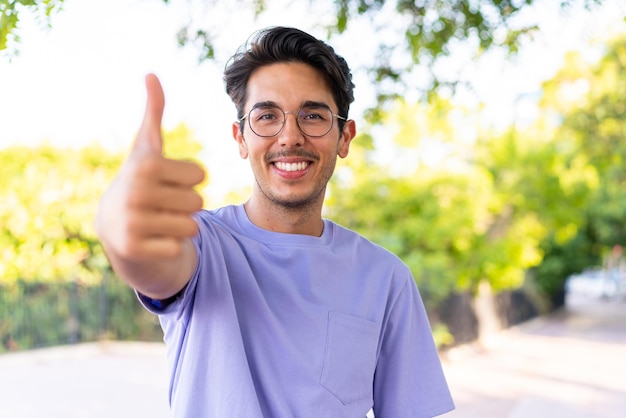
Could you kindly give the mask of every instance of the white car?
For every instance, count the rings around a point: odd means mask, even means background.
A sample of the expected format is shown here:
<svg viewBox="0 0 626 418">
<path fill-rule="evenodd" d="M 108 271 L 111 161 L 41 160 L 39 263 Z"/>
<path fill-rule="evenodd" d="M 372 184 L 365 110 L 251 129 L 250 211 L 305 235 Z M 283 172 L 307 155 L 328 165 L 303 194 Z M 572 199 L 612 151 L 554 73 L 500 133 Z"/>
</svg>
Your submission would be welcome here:
<svg viewBox="0 0 626 418">
<path fill-rule="evenodd" d="M 582 273 L 571 275 L 566 281 L 566 290 L 568 293 L 577 294 L 598 298 L 609 298 L 626 295 L 626 272 L 618 269 L 607 270 L 600 268 L 586 269 Z"/>
</svg>

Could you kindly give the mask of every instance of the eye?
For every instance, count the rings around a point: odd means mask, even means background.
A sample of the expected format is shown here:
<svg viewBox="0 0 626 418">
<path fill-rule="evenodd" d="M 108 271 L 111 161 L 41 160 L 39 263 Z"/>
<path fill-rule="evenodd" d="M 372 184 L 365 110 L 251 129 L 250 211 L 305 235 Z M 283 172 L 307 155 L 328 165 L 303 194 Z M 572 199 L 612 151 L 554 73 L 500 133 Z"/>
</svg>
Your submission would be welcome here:
<svg viewBox="0 0 626 418">
<path fill-rule="evenodd" d="M 260 107 L 254 109 L 251 113 L 251 118 L 255 121 L 259 122 L 268 123 L 276 121 L 279 121 L 283 119 L 282 113 L 279 109 L 271 107 Z"/>
<path fill-rule="evenodd" d="M 271 120 L 276 119 L 276 115 L 274 113 L 270 112 L 266 112 L 258 115 L 256 119 L 260 121 L 263 120 Z"/>
<path fill-rule="evenodd" d="M 329 109 L 322 107 L 306 107 L 300 110 L 299 118 L 304 121 L 311 122 L 321 122 L 329 119 L 331 113 Z"/>
</svg>

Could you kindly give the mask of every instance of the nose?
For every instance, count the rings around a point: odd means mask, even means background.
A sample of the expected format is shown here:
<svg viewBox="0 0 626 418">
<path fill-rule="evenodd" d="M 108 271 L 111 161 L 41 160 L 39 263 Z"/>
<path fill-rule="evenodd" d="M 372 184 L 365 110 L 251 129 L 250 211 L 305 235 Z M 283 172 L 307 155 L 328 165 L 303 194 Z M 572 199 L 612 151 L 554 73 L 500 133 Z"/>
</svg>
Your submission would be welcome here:
<svg viewBox="0 0 626 418">
<path fill-rule="evenodd" d="M 301 131 L 297 122 L 297 112 L 285 112 L 285 119 L 284 123 L 283 128 L 278 136 L 278 141 L 281 146 L 289 147 L 296 146 L 301 146 L 304 142 L 304 136 Z"/>
</svg>

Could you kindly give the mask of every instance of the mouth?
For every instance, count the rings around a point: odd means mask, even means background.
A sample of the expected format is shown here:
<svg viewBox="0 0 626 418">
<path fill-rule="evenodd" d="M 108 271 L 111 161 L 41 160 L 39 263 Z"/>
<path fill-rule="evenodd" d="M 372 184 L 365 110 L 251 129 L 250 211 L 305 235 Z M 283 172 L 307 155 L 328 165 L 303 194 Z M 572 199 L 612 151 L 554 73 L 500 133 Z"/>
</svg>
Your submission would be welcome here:
<svg viewBox="0 0 626 418">
<path fill-rule="evenodd" d="M 273 163 L 276 168 L 282 171 L 289 172 L 294 172 L 303 171 L 307 169 L 311 164 L 309 161 L 291 162 L 278 161 Z"/>
<path fill-rule="evenodd" d="M 284 176 L 290 177 L 302 175 L 306 174 L 314 163 L 319 160 L 318 156 L 310 152 L 303 150 L 293 153 L 281 152 L 274 154 L 267 155 L 267 162 L 272 165 L 275 169 Z"/>
</svg>

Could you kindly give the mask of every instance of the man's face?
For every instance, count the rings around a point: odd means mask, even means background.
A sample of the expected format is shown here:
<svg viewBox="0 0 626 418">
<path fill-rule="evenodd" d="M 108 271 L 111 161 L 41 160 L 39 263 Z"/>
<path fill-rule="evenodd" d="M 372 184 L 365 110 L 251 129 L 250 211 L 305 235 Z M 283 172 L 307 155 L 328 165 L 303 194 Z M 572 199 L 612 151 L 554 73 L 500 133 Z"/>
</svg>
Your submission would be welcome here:
<svg viewBox="0 0 626 418">
<path fill-rule="evenodd" d="M 287 112 L 285 124 L 281 132 L 273 137 L 260 137 L 250 129 L 249 120 L 244 120 L 245 126 L 241 131 L 239 123 L 233 123 L 233 135 L 239 145 L 241 158 L 249 158 L 256 182 L 254 190 L 255 198 L 265 199 L 268 203 L 285 207 L 299 208 L 322 203 L 326 186 L 334 171 L 337 156 L 344 158 L 348 155 L 349 145 L 355 134 L 355 126 L 353 121 L 347 121 L 341 133 L 335 118 L 331 131 L 321 137 L 309 137 L 302 133 L 297 124 L 295 114 L 302 105 L 308 102 L 322 103 L 327 105 L 333 113 L 337 113 L 337 107 L 330 89 L 322 75 L 309 65 L 301 63 L 278 63 L 259 68 L 251 76 L 247 85 L 247 99 L 244 109 L 245 114 L 258 104 L 271 102 Z"/>
</svg>

